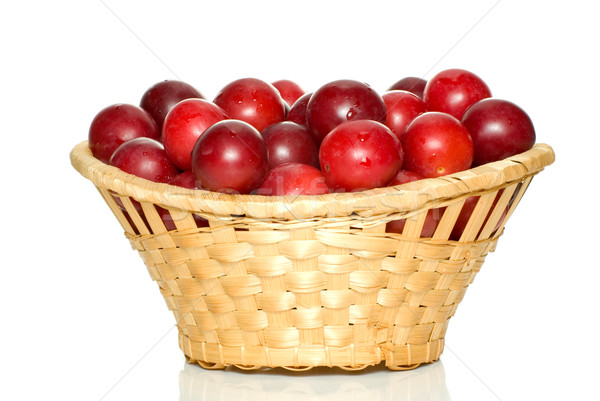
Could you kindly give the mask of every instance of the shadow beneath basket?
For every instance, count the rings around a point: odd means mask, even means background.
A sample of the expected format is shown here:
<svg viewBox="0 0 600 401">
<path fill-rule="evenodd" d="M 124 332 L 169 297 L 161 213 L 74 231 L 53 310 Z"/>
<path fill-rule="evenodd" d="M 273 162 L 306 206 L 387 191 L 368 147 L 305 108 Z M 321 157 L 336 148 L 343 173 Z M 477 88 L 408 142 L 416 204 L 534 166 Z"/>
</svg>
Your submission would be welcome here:
<svg viewBox="0 0 600 401">
<path fill-rule="evenodd" d="M 293 372 L 280 368 L 245 371 L 234 367 L 229 367 L 224 370 L 206 370 L 194 364 L 185 364 L 179 375 L 180 393 L 180 401 L 202 400 L 215 399 L 221 401 L 239 401 L 280 400 L 291 401 L 322 400 L 366 400 L 370 401 L 389 400 L 401 400 L 416 401 L 427 400 L 450 401 L 450 395 L 446 386 L 444 366 L 441 360 L 409 371 L 391 371 L 385 367 L 384 363 L 358 371 L 351 372 L 336 368 L 318 367 L 302 372 Z"/>
</svg>

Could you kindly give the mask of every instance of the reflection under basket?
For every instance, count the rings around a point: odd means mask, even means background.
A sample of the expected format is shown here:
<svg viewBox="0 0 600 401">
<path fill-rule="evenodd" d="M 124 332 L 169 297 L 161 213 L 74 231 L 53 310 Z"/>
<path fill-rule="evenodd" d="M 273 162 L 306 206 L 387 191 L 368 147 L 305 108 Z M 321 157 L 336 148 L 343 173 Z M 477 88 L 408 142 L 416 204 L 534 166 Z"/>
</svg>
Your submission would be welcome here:
<svg viewBox="0 0 600 401">
<path fill-rule="evenodd" d="M 360 378 L 352 380 L 353 373 L 342 372 L 338 370 L 320 367 L 304 373 L 287 373 L 278 369 L 247 372 L 229 368 L 225 371 L 207 371 L 187 363 L 179 374 L 180 401 L 187 401 L 210 398 L 224 401 L 228 400 L 247 401 L 284 399 L 288 401 L 327 400 L 367 400 L 371 401 L 404 400 L 410 401 L 423 400 L 449 401 L 451 398 L 446 385 L 446 377 L 443 362 L 439 362 L 401 375 L 396 375 L 379 366 L 366 369 L 360 372 Z"/>
</svg>

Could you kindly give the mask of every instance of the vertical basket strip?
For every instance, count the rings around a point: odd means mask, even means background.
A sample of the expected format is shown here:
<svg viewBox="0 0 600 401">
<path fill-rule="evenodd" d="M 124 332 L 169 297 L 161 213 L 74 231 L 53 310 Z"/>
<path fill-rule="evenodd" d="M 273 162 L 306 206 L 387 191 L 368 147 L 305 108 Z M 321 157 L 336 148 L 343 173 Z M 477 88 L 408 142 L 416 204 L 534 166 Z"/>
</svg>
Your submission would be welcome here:
<svg viewBox="0 0 600 401">
<path fill-rule="evenodd" d="M 488 253 L 494 250 L 504 227 L 535 175 L 555 160 L 551 147 L 541 144 L 522 154 L 449 176 L 361 192 L 315 196 L 266 197 L 251 195 L 230 195 L 187 189 L 149 182 L 97 161 L 84 141 L 71 151 L 72 165 L 85 177 L 92 181 L 122 226 L 133 248 L 138 251 L 176 320 L 179 333 L 179 345 L 189 361 L 215 370 L 230 365 L 251 369 L 267 366 L 301 370 L 319 366 L 336 366 L 354 371 L 384 361 L 389 369 L 409 369 L 438 359 L 444 348 L 444 339 L 449 321 Z M 479 199 L 459 238 L 450 239 L 461 210 L 470 196 Z M 429 210 L 442 216 L 431 238 L 420 237 Z M 386 222 L 406 219 L 402 234 L 386 233 Z"/>
</svg>

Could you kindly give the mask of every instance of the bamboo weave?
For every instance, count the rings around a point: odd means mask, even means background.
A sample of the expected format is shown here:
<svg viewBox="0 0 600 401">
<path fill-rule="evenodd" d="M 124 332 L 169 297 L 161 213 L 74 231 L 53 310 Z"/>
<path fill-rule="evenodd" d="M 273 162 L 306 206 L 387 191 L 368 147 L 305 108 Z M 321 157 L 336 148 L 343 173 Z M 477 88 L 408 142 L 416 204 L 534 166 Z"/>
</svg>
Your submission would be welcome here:
<svg viewBox="0 0 600 401">
<path fill-rule="evenodd" d="M 247 369 L 276 366 L 298 371 L 318 366 L 336 366 L 354 371 L 384 361 L 389 369 L 408 369 L 437 360 L 442 352 L 448 323 L 488 253 L 494 250 L 506 224 L 534 176 L 555 160 L 552 148 L 541 143 L 523 154 L 448 176 L 360 192 L 309 196 L 266 197 L 254 195 L 231 195 L 188 189 L 150 182 L 96 160 L 84 141 L 71 150 L 71 161 L 74 168 L 95 185 L 122 226 L 133 248 L 138 251 L 176 320 L 179 333 L 179 345 L 188 360 L 206 368 L 219 369 L 232 365 Z M 473 195 L 480 198 L 459 239 L 449 239 L 465 200 Z M 432 238 L 419 237 L 429 208 L 446 208 Z M 385 233 L 387 221 L 407 219 L 402 234 Z M 198 216 L 208 220 L 206 228 L 198 223 Z M 164 221 L 167 212 L 172 226 Z"/>
</svg>

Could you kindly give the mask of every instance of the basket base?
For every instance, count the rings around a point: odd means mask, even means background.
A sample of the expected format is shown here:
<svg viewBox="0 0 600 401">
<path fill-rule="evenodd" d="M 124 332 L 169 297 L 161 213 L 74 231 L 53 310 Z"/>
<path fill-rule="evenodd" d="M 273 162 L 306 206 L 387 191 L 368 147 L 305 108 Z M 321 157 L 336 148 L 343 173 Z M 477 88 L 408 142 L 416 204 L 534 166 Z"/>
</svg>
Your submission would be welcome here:
<svg viewBox="0 0 600 401">
<path fill-rule="evenodd" d="M 385 361 L 385 366 L 391 370 L 408 370 L 416 368 L 420 365 L 437 361 L 442 353 L 444 346 L 444 338 L 422 344 L 395 346 L 391 344 L 382 344 L 378 346 L 360 345 L 350 345 L 343 347 L 333 347 L 317 345 L 278 349 L 260 345 L 254 346 L 226 347 L 220 344 L 193 341 L 180 332 L 179 337 L 179 343 L 188 363 L 195 363 L 205 369 L 223 369 L 230 365 L 245 370 L 252 370 L 268 367 L 272 368 L 279 367 L 294 371 L 305 371 L 317 366 L 338 367 L 345 370 L 356 371 L 375 365 Z"/>
</svg>

